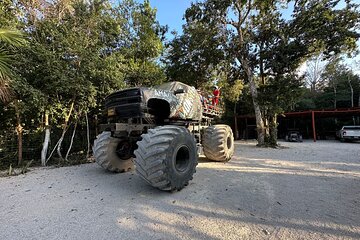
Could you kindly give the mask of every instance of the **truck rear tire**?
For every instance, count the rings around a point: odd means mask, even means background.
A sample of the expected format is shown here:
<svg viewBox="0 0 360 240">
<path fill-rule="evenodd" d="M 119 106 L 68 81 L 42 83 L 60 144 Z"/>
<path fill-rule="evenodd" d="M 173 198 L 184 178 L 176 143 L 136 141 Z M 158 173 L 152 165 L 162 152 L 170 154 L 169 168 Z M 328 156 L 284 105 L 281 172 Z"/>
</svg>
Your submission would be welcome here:
<svg viewBox="0 0 360 240">
<path fill-rule="evenodd" d="M 204 132 L 202 144 L 203 144 L 203 150 L 206 157 L 211 160 L 215 161 L 226 162 L 230 160 L 234 153 L 234 139 L 232 129 L 227 125 L 214 125 L 206 128 Z"/>
<path fill-rule="evenodd" d="M 111 132 L 103 132 L 98 135 L 96 140 L 94 142 L 93 150 L 93 154 L 97 163 L 102 167 L 107 170 L 113 172 L 125 172 L 133 169 L 134 165 L 131 157 L 127 159 L 121 159 L 117 153 L 118 146 L 122 140 L 117 138 L 111 137 Z"/>
<path fill-rule="evenodd" d="M 139 176 L 152 186 L 162 190 L 170 191 L 179 190 L 187 186 L 196 170 L 197 160 L 197 156 L 195 139 L 186 128 L 182 127 L 167 125 L 148 130 L 148 133 L 142 135 L 142 140 L 137 142 L 138 148 L 134 153 L 136 157 L 134 160 L 136 168 L 135 169 Z"/>
</svg>

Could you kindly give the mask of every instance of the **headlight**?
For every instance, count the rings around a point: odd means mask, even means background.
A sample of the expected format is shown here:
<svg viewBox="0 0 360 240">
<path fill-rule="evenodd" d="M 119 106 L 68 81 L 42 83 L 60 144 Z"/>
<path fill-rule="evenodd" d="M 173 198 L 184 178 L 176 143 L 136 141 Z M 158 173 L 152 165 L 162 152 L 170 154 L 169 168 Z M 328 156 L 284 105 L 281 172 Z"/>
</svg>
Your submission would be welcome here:
<svg viewBox="0 0 360 240">
<path fill-rule="evenodd" d="M 108 111 L 108 116 L 112 116 L 116 115 L 116 113 L 115 108 L 109 108 Z"/>
</svg>

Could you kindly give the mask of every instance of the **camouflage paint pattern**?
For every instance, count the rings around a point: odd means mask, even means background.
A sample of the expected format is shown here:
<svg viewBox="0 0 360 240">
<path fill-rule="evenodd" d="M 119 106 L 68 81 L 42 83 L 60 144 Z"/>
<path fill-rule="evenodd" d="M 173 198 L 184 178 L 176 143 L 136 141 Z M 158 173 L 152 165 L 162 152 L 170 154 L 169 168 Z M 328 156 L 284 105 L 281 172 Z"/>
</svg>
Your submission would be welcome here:
<svg viewBox="0 0 360 240">
<path fill-rule="evenodd" d="M 170 105 L 170 114 L 168 118 L 188 120 L 186 119 L 196 120 L 200 120 L 202 116 L 203 107 L 201 101 L 201 97 L 195 88 L 180 82 L 170 82 L 153 88 L 142 88 L 142 92 L 143 100 L 146 102 L 151 99 L 159 99 L 167 101 Z M 183 93 L 174 94 L 174 92 L 181 89 L 185 91 Z"/>
</svg>

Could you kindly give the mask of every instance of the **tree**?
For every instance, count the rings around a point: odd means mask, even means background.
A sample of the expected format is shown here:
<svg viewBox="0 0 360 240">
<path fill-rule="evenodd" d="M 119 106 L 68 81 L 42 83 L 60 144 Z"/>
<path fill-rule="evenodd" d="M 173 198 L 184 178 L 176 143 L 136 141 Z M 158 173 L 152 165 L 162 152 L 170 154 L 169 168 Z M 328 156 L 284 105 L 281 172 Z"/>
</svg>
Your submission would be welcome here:
<svg viewBox="0 0 360 240">
<path fill-rule="evenodd" d="M 186 25 L 183 26 L 183 35 L 174 35 L 174 39 L 168 44 L 168 50 L 165 61 L 166 65 L 166 70 L 168 78 L 175 81 L 180 81 L 194 86 L 197 88 L 204 88 L 206 84 L 208 84 L 210 79 L 214 80 L 213 75 L 214 71 L 218 73 L 222 70 L 218 67 L 225 61 L 223 51 L 217 47 L 221 41 L 217 26 L 210 26 L 195 19 L 193 20 L 189 19 Z M 193 10 L 187 9 L 187 14 Z"/>
<path fill-rule="evenodd" d="M 216 28 L 221 37 L 217 44 L 229 61 L 248 84 L 252 98 L 258 134 L 258 145 L 276 145 L 276 134 L 271 134 L 270 127 L 276 128 L 276 116 L 283 111 L 286 106 L 278 106 L 278 101 L 268 101 L 275 96 L 275 100 L 289 95 L 294 90 L 290 88 L 284 90 L 291 92 L 274 91 L 279 81 L 283 84 L 289 84 L 282 81 L 296 81 L 295 86 L 300 86 L 302 79 L 288 77 L 295 77 L 294 72 L 304 61 L 315 54 L 323 53 L 325 57 L 345 51 L 352 52 L 356 47 L 356 40 L 360 37 L 355 28 L 359 21 L 359 13 L 356 5 L 347 1 L 345 9 L 335 9 L 339 1 L 325 0 L 320 1 L 304 0 L 295 2 L 293 15 L 291 19 L 284 19 L 279 9 L 284 5 L 284 1 L 228 0 L 208 0 L 200 3 L 193 4 L 186 12 L 187 25 L 193 22 L 200 22 L 210 29 Z M 269 100 L 264 101 L 267 95 Z M 271 106 L 263 103 L 271 103 Z M 263 93 L 259 92 L 260 88 Z"/>
<path fill-rule="evenodd" d="M 19 65 L 19 69 L 27 69 L 21 75 L 32 86 L 42 92 L 46 100 L 41 108 L 46 120 L 62 127 L 62 133 L 57 145 L 58 155 L 62 160 L 62 142 L 69 127 L 71 118 L 79 118 L 74 113 L 81 115 L 98 104 L 98 95 L 105 96 L 111 89 L 124 87 L 121 61 L 123 56 L 112 52 L 121 30 L 118 19 L 111 15 L 112 10 L 110 4 L 99 4 L 95 1 L 91 4 L 76 2 L 63 11 L 64 4 L 60 1 L 47 7 L 55 10 L 48 12 L 45 18 L 33 19 L 30 46 L 24 51 L 24 55 Z M 46 126 L 46 130 L 42 160 L 45 165 L 44 157 L 46 155 L 49 138 L 49 126 Z M 61 14 L 55 9 L 60 9 Z"/>
<path fill-rule="evenodd" d="M 130 86 L 148 86 L 157 85 L 165 81 L 165 77 L 164 70 L 158 65 L 159 57 L 162 53 L 164 48 L 163 43 L 164 37 L 167 30 L 167 26 L 162 26 L 156 19 L 156 14 L 157 10 L 151 7 L 149 0 L 145 0 L 143 4 L 137 4 L 132 1 L 124 1 L 122 8 L 126 8 L 125 15 L 128 17 L 126 26 L 129 42 L 125 45 L 128 45 L 128 49 L 123 49 L 126 60 L 125 79 L 125 83 Z"/>
<path fill-rule="evenodd" d="M 321 60 L 323 59 L 322 55 L 318 55 L 313 57 L 307 61 L 306 67 L 305 78 L 307 87 L 308 86 L 310 86 L 310 90 L 313 92 L 323 89 L 324 85 L 324 80 L 322 77 L 322 75 L 325 69 L 325 63 Z"/>
<path fill-rule="evenodd" d="M 24 36 L 19 30 L 15 29 L 18 24 L 18 20 L 16 17 L 17 10 L 13 8 L 13 1 L 5 0 L 0 4 L 0 101 L 4 104 L 8 104 L 12 101 L 13 102 L 12 106 L 14 107 L 16 115 L 16 125 L 15 129 L 17 133 L 18 137 L 18 165 L 22 164 L 22 140 L 23 130 L 21 122 L 20 114 L 20 105 L 16 95 L 14 97 L 13 91 L 16 85 L 17 76 L 14 72 L 14 68 L 13 65 L 15 61 L 14 56 L 17 56 L 18 49 L 26 44 L 26 41 Z"/>
<path fill-rule="evenodd" d="M 108 1 L 74 1 L 70 0 L 52 1 L 36 0 L 38 1 L 18 1 L 17 3 L 23 17 L 23 27 L 29 35 L 29 45 L 22 50 L 15 65 L 22 86 L 15 90 L 20 99 L 28 99 L 29 93 L 37 93 L 37 103 L 23 101 L 24 114 L 29 114 L 34 121 L 38 123 L 45 132 L 42 155 L 42 164 L 45 165 L 49 158 L 47 153 L 50 139 L 50 127 L 61 130 L 56 146 L 59 157 L 63 160 L 63 141 L 69 128 L 89 121 L 81 121 L 82 118 L 91 118 L 98 113 L 104 101 L 105 96 L 116 90 L 137 85 L 151 85 L 164 81 L 164 73 L 158 62 L 158 58 L 162 51 L 162 37 L 166 29 L 156 21 L 156 11 L 150 7 L 149 2 L 138 4 L 130 0 L 124 1 L 118 6 L 112 4 Z M 71 143 L 65 157 L 70 155 Z M 75 130 L 71 138 L 75 137 Z M 32 109 L 31 113 L 26 109 Z"/>
<path fill-rule="evenodd" d="M 355 107 L 356 98 L 356 94 L 358 94 L 359 84 L 359 76 L 355 75 L 347 66 L 342 63 L 342 59 L 338 57 L 333 57 L 328 63 L 325 67 L 325 70 L 321 77 L 325 80 L 326 86 L 324 90 L 324 95 L 331 93 L 332 97 L 333 107 L 334 108 L 340 107 Z"/>
<path fill-rule="evenodd" d="M 50 158 L 48 151 L 50 140 L 57 144 L 53 151 L 58 150 L 59 157 L 67 159 L 71 152 L 71 146 L 65 146 L 63 139 L 68 137 L 67 133 L 69 129 L 74 129 L 70 138 L 74 140 L 78 134 L 74 128 L 83 128 L 86 123 L 88 131 L 88 142 L 90 141 L 89 122 L 100 112 L 106 95 L 120 89 L 137 85 L 144 85 L 151 86 L 165 81 L 165 74 L 159 59 L 163 51 L 163 45 L 164 35 L 167 30 L 167 26 L 161 26 L 156 19 L 156 9 L 151 8 L 149 1 L 140 4 L 132 0 L 125 0 L 116 5 L 107 0 L 95 0 L 87 1 L 69 0 L 49 1 L 45 0 L 19 1 L 5 0 L 0 2 L 0 29 L 17 29 L 25 33 L 29 42 L 26 46 L 16 49 L 7 43 L 0 42 L 7 54 L 12 56 L 16 54 L 16 61 L 6 64 L 16 77 L 12 78 L 11 85 L 15 98 L 0 110 L 2 130 L 11 123 L 16 123 L 16 131 L 26 129 L 26 135 L 30 132 L 45 132 L 41 157 L 43 166 Z"/>
<path fill-rule="evenodd" d="M 25 45 L 25 40 L 23 35 L 20 31 L 16 30 L 8 29 L 0 29 L 0 45 L 0 60 L 0 101 L 6 102 L 10 100 L 11 93 L 10 86 L 10 82 L 13 77 L 13 72 L 11 68 L 12 61 L 13 61 L 12 57 L 9 53 L 5 48 L 5 44 L 7 44 L 7 47 L 19 47 Z"/>
</svg>

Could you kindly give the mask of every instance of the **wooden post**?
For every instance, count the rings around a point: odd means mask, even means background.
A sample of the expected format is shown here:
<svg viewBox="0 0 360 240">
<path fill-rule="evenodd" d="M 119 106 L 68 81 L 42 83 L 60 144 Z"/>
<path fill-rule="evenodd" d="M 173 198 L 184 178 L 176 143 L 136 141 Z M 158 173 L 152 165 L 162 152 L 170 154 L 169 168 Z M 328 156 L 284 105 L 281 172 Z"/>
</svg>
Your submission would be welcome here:
<svg viewBox="0 0 360 240">
<path fill-rule="evenodd" d="M 315 120 L 315 112 L 313 111 L 311 111 L 312 117 L 312 122 L 313 136 L 313 141 L 316 142 L 316 135 Z"/>
</svg>

